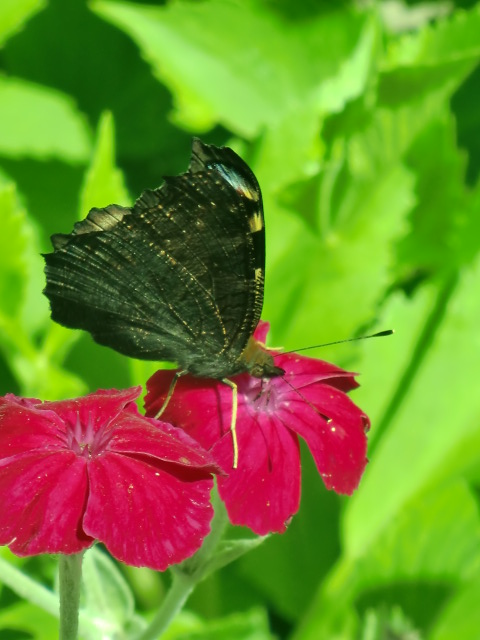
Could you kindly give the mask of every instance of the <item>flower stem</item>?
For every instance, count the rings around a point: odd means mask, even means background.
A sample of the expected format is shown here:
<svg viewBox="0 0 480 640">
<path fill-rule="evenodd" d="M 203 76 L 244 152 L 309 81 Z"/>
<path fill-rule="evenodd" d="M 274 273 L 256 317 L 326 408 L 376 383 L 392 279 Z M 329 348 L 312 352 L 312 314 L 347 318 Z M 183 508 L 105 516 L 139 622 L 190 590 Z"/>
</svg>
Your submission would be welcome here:
<svg viewBox="0 0 480 640">
<path fill-rule="evenodd" d="M 214 507 L 214 515 L 209 535 L 205 539 L 201 548 L 192 556 L 176 567 L 172 567 L 172 583 L 170 589 L 157 614 L 146 629 L 135 640 L 157 640 L 167 628 L 175 616 L 179 612 L 198 583 L 203 579 L 210 560 L 214 556 L 227 524 L 228 520 L 224 505 L 221 501 L 215 489 L 212 496 L 212 503 Z"/>
<path fill-rule="evenodd" d="M 153 619 L 146 630 L 138 636 L 137 640 L 155 640 L 160 637 L 169 625 L 175 616 L 182 608 L 191 593 L 196 585 L 196 581 L 194 577 L 175 571 L 170 589 L 157 614 Z"/>
<path fill-rule="evenodd" d="M 69 555 L 59 555 L 59 579 L 60 601 L 60 627 L 59 640 L 76 640 L 78 635 L 78 616 L 79 608 L 83 553 Z"/>
</svg>

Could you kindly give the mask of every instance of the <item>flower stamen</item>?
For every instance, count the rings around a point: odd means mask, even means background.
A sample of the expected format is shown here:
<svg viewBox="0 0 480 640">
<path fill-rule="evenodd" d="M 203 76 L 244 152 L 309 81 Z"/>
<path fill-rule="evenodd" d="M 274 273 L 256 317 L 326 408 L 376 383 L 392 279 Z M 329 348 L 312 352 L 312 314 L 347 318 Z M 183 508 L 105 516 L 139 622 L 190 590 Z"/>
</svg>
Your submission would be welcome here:
<svg viewBox="0 0 480 640">
<path fill-rule="evenodd" d="M 95 427 L 95 420 L 91 411 L 89 411 L 86 420 L 82 420 L 79 412 L 77 412 L 75 424 L 73 428 L 67 432 L 67 443 L 71 450 L 77 455 L 89 459 L 102 454 L 106 448 L 111 437 L 110 432 L 106 429 L 108 422 L 100 427 Z"/>
</svg>

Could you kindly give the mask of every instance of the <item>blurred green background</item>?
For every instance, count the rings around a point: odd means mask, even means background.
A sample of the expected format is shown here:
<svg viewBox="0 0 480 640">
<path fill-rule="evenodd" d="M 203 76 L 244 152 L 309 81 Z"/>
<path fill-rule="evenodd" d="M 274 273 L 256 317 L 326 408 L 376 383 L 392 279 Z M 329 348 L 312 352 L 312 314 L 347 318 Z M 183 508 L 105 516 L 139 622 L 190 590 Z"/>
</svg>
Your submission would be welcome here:
<svg viewBox="0 0 480 640">
<path fill-rule="evenodd" d="M 44 296 L 41 252 L 50 251 L 49 234 L 67 231 L 94 206 L 132 203 L 143 189 L 159 187 L 163 175 L 181 173 L 188 165 L 192 134 L 210 143 L 232 145 L 252 167 L 263 189 L 267 234 L 267 269 L 264 318 L 272 323 L 271 343 L 292 349 L 387 328 L 397 330 L 393 337 L 320 349 L 313 354 L 360 373 L 361 388 L 351 396 L 372 418 L 368 469 L 353 498 L 341 498 L 325 490 L 305 449 L 301 509 L 285 535 L 271 537 L 262 546 L 201 584 L 168 638 L 419 640 L 480 639 L 480 396 L 477 377 L 480 367 L 480 2 L 323 2 L 312 0 L 212 0 L 162 3 L 66 0 L 1 0 L 0 9 L 0 391 L 50 399 L 145 382 L 155 365 L 131 361 L 94 343 L 89 336 L 53 325 Z M 0 593 L 0 636 L 4 638 L 49 638 L 43 614 L 5 588 Z M 122 567 L 122 579 L 140 613 L 155 609 L 168 586 L 168 576 Z M 53 561 L 14 559 L 19 566 L 49 582 Z"/>
</svg>

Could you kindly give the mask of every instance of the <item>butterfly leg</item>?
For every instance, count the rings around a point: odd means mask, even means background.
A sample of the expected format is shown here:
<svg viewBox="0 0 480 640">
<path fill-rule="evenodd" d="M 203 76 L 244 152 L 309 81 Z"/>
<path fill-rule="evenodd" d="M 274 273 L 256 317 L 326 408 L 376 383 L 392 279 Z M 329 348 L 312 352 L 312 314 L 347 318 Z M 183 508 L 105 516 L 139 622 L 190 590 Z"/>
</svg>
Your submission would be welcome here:
<svg viewBox="0 0 480 640">
<path fill-rule="evenodd" d="M 159 410 L 155 415 L 155 419 L 157 419 L 162 415 L 166 408 L 170 400 L 173 395 L 177 382 L 179 378 L 188 372 L 182 370 L 180 371 L 176 371 L 174 376 L 171 382 L 164 402 Z"/>
<path fill-rule="evenodd" d="M 232 381 L 228 379 L 224 378 L 222 382 L 229 386 L 232 390 L 232 408 L 231 423 L 230 430 L 232 435 L 233 451 L 233 469 L 236 469 L 238 466 L 238 445 L 236 429 L 236 422 L 238 406 L 238 389 L 236 384 Z"/>
</svg>

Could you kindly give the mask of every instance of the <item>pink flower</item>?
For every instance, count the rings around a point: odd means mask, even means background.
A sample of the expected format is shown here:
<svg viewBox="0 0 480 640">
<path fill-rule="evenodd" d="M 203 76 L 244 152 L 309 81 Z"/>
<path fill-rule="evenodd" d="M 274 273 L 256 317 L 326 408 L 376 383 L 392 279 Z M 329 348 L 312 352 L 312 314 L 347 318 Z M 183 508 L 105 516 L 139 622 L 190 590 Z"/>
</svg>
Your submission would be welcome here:
<svg viewBox="0 0 480 640">
<path fill-rule="evenodd" d="M 135 566 L 147 566 L 161 571 L 195 553 L 208 531 L 212 513 L 209 497 L 213 482 L 210 474 L 218 469 L 209 454 L 186 434 L 163 422 L 140 416 L 134 401 L 141 393 L 141 386 L 121 391 L 114 390 L 100 391 L 78 399 L 50 402 L 18 398 L 10 394 L 0 400 L 0 503 L 2 507 L 0 526 L 0 543 L 19 555 L 50 553 L 73 554 L 89 547 L 97 540 L 102 541 L 115 558 Z"/>
<path fill-rule="evenodd" d="M 239 453 L 238 469 L 232 469 L 233 451 L 230 423 L 232 404 L 232 389 L 219 381 L 195 378 L 187 375 L 180 378 L 162 418 L 185 430 L 206 448 L 211 450 L 216 461 L 227 475 L 218 477 L 219 491 L 232 523 L 247 526 L 260 535 L 274 531 L 283 532 L 291 518 L 299 509 L 301 472 L 298 435 L 302 437 L 309 447 L 319 472 L 327 488 L 343 494 L 351 494 L 358 485 L 366 464 L 366 432 L 369 427 L 368 417 L 347 397 L 346 392 L 358 386 L 352 374 L 323 361 L 294 354 L 276 354 L 274 363 L 285 370 L 284 376 L 261 380 L 244 373 L 231 379 L 238 385 L 238 411 L 236 425 Z M 147 383 L 146 415 L 155 415 L 162 405 L 174 371 L 157 371 Z M 260 322 L 254 337 L 261 342 L 265 341 L 268 325 Z"/>
</svg>

